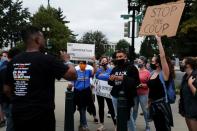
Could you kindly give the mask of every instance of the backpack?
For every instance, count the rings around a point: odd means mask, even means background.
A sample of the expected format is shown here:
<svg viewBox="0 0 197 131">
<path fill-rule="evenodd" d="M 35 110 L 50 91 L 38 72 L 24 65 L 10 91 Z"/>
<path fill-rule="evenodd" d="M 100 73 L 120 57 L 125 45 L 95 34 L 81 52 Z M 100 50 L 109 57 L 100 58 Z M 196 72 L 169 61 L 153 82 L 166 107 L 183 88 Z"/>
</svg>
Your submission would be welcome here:
<svg viewBox="0 0 197 131">
<path fill-rule="evenodd" d="M 165 102 L 171 104 L 175 103 L 176 99 L 176 95 L 175 84 L 174 79 L 170 78 L 169 80 L 168 87 L 166 87 L 165 81 L 163 75 L 162 70 L 159 74 L 159 78 L 164 88 L 165 96 Z M 154 70 L 151 74 L 151 76 L 154 74 Z"/>
<path fill-rule="evenodd" d="M 166 103 L 172 104 L 175 103 L 176 99 L 176 97 L 175 84 L 174 79 L 170 78 L 169 81 L 168 86 L 167 88 L 165 82 L 162 72 L 162 70 L 159 74 L 159 78 L 161 82 L 162 83 L 164 88 L 165 94 Z"/>
</svg>

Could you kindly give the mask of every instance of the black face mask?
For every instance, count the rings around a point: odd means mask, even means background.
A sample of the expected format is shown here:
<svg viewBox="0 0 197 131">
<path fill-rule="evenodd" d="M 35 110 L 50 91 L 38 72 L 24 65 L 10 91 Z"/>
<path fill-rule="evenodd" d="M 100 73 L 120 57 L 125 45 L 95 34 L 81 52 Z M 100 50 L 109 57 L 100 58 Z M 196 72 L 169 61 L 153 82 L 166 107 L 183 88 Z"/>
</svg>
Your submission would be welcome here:
<svg viewBox="0 0 197 131">
<path fill-rule="evenodd" d="M 152 64 L 152 62 L 150 65 L 151 69 L 156 70 L 157 67 L 156 64 Z"/>
<path fill-rule="evenodd" d="M 118 59 L 120 60 L 116 60 L 116 64 L 119 66 L 124 65 L 125 61 L 125 59 Z"/>
<path fill-rule="evenodd" d="M 180 65 L 180 70 L 181 72 L 185 72 L 185 66 L 184 65 Z"/>
<path fill-rule="evenodd" d="M 138 68 L 143 68 L 145 66 L 142 64 L 138 64 Z"/>
<path fill-rule="evenodd" d="M 107 67 L 108 63 L 101 63 L 102 68 L 103 67 Z"/>
</svg>

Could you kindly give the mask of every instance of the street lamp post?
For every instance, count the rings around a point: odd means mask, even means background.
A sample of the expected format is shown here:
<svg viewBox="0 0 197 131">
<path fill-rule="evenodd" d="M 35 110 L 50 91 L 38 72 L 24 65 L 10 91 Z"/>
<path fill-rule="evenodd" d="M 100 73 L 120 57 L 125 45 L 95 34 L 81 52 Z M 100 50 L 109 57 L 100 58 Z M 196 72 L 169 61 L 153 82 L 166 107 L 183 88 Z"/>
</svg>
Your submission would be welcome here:
<svg viewBox="0 0 197 131">
<path fill-rule="evenodd" d="M 47 48 L 49 49 L 50 48 L 49 41 L 49 37 L 46 36 L 48 35 L 45 35 L 47 44 Z M 50 32 L 50 28 L 48 27 L 43 27 L 42 30 L 44 32 Z"/>
<path fill-rule="evenodd" d="M 136 29 L 135 25 L 135 21 L 136 13 L 139 13 L 140 11 L 140 3 L 139 1 L 141 0 L 128 0 L 128 13 L 129 15 L 131 10 L 132 12 L 132 30 L 131 34 L 132 32 L 131 39 L 131 45 L 129 47 L 129 55 L 130 61 L 131 61 L 133 62 L 135 58 L 135 27 Z"/>
<path fill-rule="evenodd" d="M 50 0 L 48 0 L 48 8 L 50 5 Z"/>
</svg>

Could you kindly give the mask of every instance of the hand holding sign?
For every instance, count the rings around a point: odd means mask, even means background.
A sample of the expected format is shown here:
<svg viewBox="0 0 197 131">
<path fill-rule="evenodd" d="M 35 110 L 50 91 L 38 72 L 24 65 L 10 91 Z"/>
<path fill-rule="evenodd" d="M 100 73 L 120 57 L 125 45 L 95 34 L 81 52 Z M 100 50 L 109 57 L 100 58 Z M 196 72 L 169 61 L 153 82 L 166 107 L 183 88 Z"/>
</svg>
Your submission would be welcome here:
<svg viewBox="0 0 197 131">
<path fill-rule="evenodd" d="M 175 36 L 177 31 L 180 19 L 185 5 L 185 3 L 176 2 L 172 2 L 172 3 L 163 4 L 161 5 L 151 6 L 147 8 L 145 16 L 140 30 L 139 35 L 142 36 L 152 35 L 159 34 L 162 36 L 163 36 L 167 35 L 168 37 Z"/>
<path fill-rule="evenodd" d="M 155 37 L 157 41 L 157 43 L 161 43 L 161 37 L 159 35 L 155 35 Z"/>
</svg>

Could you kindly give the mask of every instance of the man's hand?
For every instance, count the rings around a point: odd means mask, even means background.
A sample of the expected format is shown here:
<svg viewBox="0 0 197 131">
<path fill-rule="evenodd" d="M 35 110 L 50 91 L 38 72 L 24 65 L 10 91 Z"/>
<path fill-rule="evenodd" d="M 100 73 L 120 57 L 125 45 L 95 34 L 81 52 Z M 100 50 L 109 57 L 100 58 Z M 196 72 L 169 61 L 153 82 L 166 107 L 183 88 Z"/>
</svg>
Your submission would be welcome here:
<svg viewBox="0 0 197 131">
<path fill-rule="evenodd" d="M 67 87 L 67 90 L 71 91 L 73 87 L 73 84 L 69 83 Z"/>
<path fill-rule="evenodd" d="M 115 80 L 122 81 L 123 81 L 123 75 L 121 76 L 115 76 Z"/>
<path fill-rule="evenodd" d="M 75 69 L 72 65 L 68 65 L 68 69 L 69 68 L 67 72 L 65 72 L 64 77 L 64 79 L 71 81 L 73 81 L 77 79 L 77 73 Z"/>
<path fill-rule="evenodd" d="M 109 78 L 110 81 L 114 81 L 115 79 L 115 75 L 111 75 Z"/>
<path fill-rule="evenodd" d="M 2 107 L 0 107 L 0 121 L 4 120 L 4 116 L 5 117 L 3 110 L 2 112 Z"/>
<path fill-rule="evenodd" d="M 60 51 L 60 58 L 64 61 L 66 62 L 69 61 L 69 55 L 64 51 Z"/>
<path fill-rule="evenodd" d="M 3 90 L 4 94 L 8 97 L 11 97 L 12 93 L 12 90 L 10 86 L 6 85 L 3 86 Z"/>
<path fill-rule="evenodd" d="M 123 81 L 123 76 L 124 75 L 120 76 L 111 75 L 109 79 L 109 80 L 114 81 L 114 80 Z"/>
<path fill-rule="evenodd" d="M 95 56 L 90 59 L 94 62 L 96 62 L 96 57 Z"/>
</svg>

